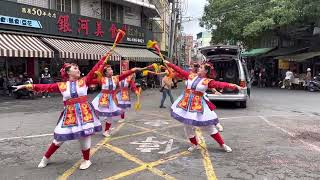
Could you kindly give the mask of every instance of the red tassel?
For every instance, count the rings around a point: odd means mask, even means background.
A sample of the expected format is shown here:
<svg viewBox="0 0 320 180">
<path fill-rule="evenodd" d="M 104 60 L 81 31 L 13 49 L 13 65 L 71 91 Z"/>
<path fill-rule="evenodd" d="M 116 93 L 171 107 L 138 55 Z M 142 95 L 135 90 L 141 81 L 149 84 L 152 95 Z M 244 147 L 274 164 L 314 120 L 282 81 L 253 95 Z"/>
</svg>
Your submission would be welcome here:
<svg viewBox="0 0 320 180">
<path fill-rule="evenodd" d="M 122 119 L 126 118 L 125 117 L 125 113 L 122 113 L 121 116 Z"/>
</svg>

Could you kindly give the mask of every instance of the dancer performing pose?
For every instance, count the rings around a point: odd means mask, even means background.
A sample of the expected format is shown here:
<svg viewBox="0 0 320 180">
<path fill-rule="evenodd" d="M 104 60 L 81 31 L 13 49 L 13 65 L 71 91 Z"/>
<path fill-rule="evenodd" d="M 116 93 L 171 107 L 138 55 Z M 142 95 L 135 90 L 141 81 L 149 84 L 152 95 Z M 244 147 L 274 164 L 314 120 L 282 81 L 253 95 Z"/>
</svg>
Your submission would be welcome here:
<svg viewBox="0 0 320 180">
<path fill-rule="evenodd" d="M 125 79 L 137 71 L 139 71 L 142 69 L 138 68 L 134 68 L 119 75 L 113 76 L 113 71 L 112 67 L 107 65 L 108 66 L 100 66 L 100 67 L 97 72 L 103 72 L 104 76 L 99 76 L 98 80 L 94 83 L 98 83 L 101 84 L 102 88 L 101 92 L 96 96 L 92 102 L 93 106 L 97 113 L 100 118 L 104 118 L 106 120 L 104 136 L 109 137 L 111 134 L 111 127 L 113 123 L 114 125 L 114 121 L 118 121 L 120 118 L 121 114 L 123 114 L 123 110 L 118 106 L 118 100 L 116 96 L 119 82 Z"/>
<path fill-rule="evenodd" d="M 137 88 L 135 83 L 134 79 L 135 78 L 131 75 L 119 82 L 119 91 L 117 95 L 118 101 L 118 106 L 124 110 L 124 111 L 127 110 L 130 108 L 131 108 L 131 102 L 130 97 L 129 88 L 138 96 L 139 96 L 141 91 L 140 88 Z M 124 73 L 128 70 L 129 65 L 129 61 L 128 60 L 124 60 L 123 63 L 124 64 L 121 71 Z M 121 114 L 121 118 L 124 119 L 125 117 L 125 112 L 124 112 Z"/>
<path fill-rule="evenodd" d="M 65 81 L 51 84 L 36 84 L 15 86 L 16 90 L 26 88 L 38 92 L 59 92 L 62 94 L 64 103 L 64 109 L 54 130 L 54 139 L 48 150 L 47 150 L 38 166 L 40 168 L 46 167 L 51 156 L 65 141 L 72 140 L 79 140 L 84 160 L 80 165 L 80 169 L 86 169 L 93 163 L 89 160 L 91 141 L 91 136 L 96 132 L 102 131 L 101 123 L 95 113 L 93 106 L 87 101 L 87 95 L 88 85 L 91 84 L 94 77 L 94 73 L 100 65 L 104 63 L 107 57 L 103 57 L 84 78 L 80 78 L 80 71 L 78 65 L 65 63 L 61 70 L 61 76 Z"/>
<path fill-rule="evenodd" d="M 207 104 L 211 110 L 214 110 L 216 108 L 214 104 L 212 104 L 207 95 L 208 95 L 205 91 L 204 94 L 204 98 Z M 197 74 L 199 70 L 200 66 L 198 63 L 194 63 L 192 67 L 192 68 L 191 72 L 195 74 Z M 223 127 L 218 119 L 217 119 L 214 124 L 221 133 L 223 131 Z M 209 89 L 215 94 L 217 95 L 222 94 L 220 93 L 214 88 Z M 211 74 L 214 74 L 214 75 L 211 76 L 216 76 L 215 75 L 214 69 L 212 66 L 212 70 Z M 213 78 L 215 77 L 211 77 Z"/>
<path fill-rule="evenodd" d="M 217 141 L 222 148 L 227 152 L 231 152 L 233 150 L 225 144 L 220 134 L 214 125 L 218 119 L 216 113 L 210 109 L 208 105 L 204 99 L 204 94 L 207 89 L 214 88 L 228 88 L 236 90 L 242 88 L 236 85 L 223 82 L 216 81 L 209 78 L 211 73 L 212 67 L 206 63 L 201 65 L 197 74 L 190 73 L 171 63 L 164 61 L 168 66 L 174 69 L 176 73 L 180 74 L 182 76 L 186 79 L 186 88 L 184 92 L 174 103 L 171 108 L 171 116 L 175 119 L 185 124 L 184 128 L 187 135 L 190 141 L 193 145 L 187 150 L 192 151 L 199 148 L 198 144 L 197 139 L 195 135 L 195 125 L 206 131 L 210 134 L 213 139 Z"/>
</svg>

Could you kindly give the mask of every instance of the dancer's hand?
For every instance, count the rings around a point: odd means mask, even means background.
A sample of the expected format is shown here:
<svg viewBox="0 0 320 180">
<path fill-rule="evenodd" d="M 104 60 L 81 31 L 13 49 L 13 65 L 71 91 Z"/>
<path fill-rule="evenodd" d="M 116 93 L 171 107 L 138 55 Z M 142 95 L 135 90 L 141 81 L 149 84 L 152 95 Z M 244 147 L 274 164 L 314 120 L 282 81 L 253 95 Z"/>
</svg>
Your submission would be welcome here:
<svg viewBox="0 0 320 180">
<path fill-rule="evenodd" d="M 18 91 L 19 90 L 27 88 L 26 87 L 26 85 L 20 85 L 16 86 L 11 86 L 16 89 L 13 91 Z"/>
<path fill-rule="evenodd" d="M 232 84 L 232 86 L 237 87 L 235 88 L 239 90 L 239 91 L 244 89 L 245 88 L 238 86 L 240 85 Z"/>
<path fill-rule="evenodd" d="M 162 61 L 166 64 L 169 64 L 170 62 L 166 60 Z"/>
</svg>

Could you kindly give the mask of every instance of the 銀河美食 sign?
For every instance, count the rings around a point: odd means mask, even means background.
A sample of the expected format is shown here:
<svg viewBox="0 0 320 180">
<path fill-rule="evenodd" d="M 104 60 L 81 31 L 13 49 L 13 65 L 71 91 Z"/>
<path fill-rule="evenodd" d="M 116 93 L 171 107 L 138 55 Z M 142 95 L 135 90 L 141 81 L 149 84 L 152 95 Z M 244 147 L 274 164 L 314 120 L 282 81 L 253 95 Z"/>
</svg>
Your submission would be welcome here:
<svg viewBox="0 0 320 180">
<path fill-rule="evenodd" d="M 126 31 L 126 35 L 123 40 L 122 43 L 130 44 L 145 45 L 148 40 L 153 39 L 152 32 L 140 27 L 134 26 L 88 17 L 42 8 L 6 1 L 1 1 L 0 11 L 2 16 L 13 18 L 9 20 L 8 18 L 3 19 L 6 23 L 1 23 L 0 28 L 17 32 L 27 32 L 39 34 L 43 34 L 52 36 L 67 37 L 79 39 L 84 39 L 108 42 L 113 42 L 117 33 L 117 29 L 123 29 Z"/>
</svg>

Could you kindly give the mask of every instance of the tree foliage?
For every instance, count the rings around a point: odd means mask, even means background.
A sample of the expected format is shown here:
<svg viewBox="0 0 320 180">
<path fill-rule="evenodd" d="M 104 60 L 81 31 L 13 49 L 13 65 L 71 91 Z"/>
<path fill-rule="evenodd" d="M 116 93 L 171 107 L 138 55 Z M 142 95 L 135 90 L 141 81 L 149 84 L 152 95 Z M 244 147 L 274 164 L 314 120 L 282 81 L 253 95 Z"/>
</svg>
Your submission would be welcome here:
<svg viewBox="0 0 320 180">
<path fill-rule="evenodd" d="M 258 37 L 264 32 L 272 30 L 294 24 L 309 24 L 320 20 L 320 0 L 207 0 L 208 2 L 204 9 L 204 13 L 200 21 L 200 25 L 212 30 L 213 39 L 214 43 L 222 43 L 226 40 L 230 40 L 246 42 Z"/>
</svg>

